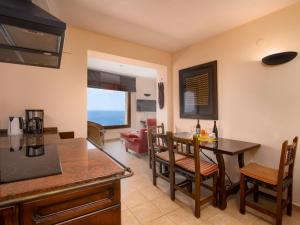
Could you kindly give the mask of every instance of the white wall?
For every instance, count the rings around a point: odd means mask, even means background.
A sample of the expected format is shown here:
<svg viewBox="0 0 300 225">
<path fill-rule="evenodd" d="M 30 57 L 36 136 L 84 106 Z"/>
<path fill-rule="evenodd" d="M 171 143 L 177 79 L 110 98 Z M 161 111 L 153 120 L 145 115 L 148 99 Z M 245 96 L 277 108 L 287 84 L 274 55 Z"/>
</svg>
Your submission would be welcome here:
<svg viewBox="0 0 300 225">
<path fill-rule="evenodd" d="M 155 100 L 157 101 L 157 90 L 156 88 L 157 84 L 156 79 L 150 79 L 138 77 L 136 81 L 136 85 L 137 90 L 136 95 L 136 99 Z M 136 112 L 135 125 L 136 123 L 135 129 L 137 129 L 141 128 L 141 126 L 140 121 L 149 118 L 156 118 L 156 112 Z M 145 93 L 151 94 L 151 96 L 147 97 L 144 96 Z M 136 111 L 136 107 L 134 110 Z"/>
<path fill-rule="evenodd" d="M 171 76 L 171 55 L 165 52 L 108 36 L 72 27 L 68 27 L 67 31 L 61 68 L 59 70 L 12 64 L 0 63 L 0 129 L 7 129 L 7 120 L 10 115 L 24 115 L 25 108 L 40 108 L 45 110 L 45 127 L 57 126 L 60 131 L 75 131 L 76 137 L 85 137 L 87 130 L 87 93 L 86 89 L 87 85 L 87 56 L 89 50 L 135 59 L 161 66 L 166 68 L 165 77 Z M 163 112 L 165 115 L 170 108 L 166 107 Z"/>
<path fill-rule="evenodd" d="M 300 134 L 300 93 L 299 89 L 300 79 L 299 69 L 300 65 L 300 57 L 286 64 L 275 66 L 266 66 L 261 63 L 261 58 L 271 53 L 290 50 L 300 52 L 300 3 L 293 6 L 244 25 L 203 42 L 198 43 L 173 55 L 173 73 L 174 125 L 176 129 L 189 130 L 191 125 L 196 125 L 196 120 L 180 119 L 179 111 L 178 70 L 218 59 L 218 72 L 219 124 L 220 135 L 224 137 L 260 143 L 262 147 L 257 151 L 247 155 L 250 159 L 271 167 L 278 168 L 279 159 L 282 142 L 287 139 L 291 141 L 293 137 Z M 296 203 L 300 204 L 300 153 L 296 158 L 294 199 Z M 230 165 L 228 169 L 235 179 L 238 179 L 237 158 L 231 158 L 227 165 Z M 213 127 L 212 121 L 201 121 L 201 125 Z"/>
</svg>

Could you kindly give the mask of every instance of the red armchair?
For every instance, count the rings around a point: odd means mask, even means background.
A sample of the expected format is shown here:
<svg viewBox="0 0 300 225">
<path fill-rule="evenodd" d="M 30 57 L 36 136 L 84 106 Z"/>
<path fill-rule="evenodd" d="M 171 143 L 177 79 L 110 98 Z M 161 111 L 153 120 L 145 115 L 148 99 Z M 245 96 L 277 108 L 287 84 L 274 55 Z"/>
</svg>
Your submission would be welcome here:
<svg viewBox="0 0 300 225">
<path fill-rule="evenodd" d="M 148 152 L 147 132 L 147 129 L 143 128 L 144 129 L 140 129 L 139 133 L 136 135 L 131 133 L 131 134 L 124 135 L 124 133 L 122 134 L 121 135 L 125 142 L 125 147 L 127 152 L 129 148 L 131 150 L 132 150 L 138 153 L 143 153 Z"/>
</svg>

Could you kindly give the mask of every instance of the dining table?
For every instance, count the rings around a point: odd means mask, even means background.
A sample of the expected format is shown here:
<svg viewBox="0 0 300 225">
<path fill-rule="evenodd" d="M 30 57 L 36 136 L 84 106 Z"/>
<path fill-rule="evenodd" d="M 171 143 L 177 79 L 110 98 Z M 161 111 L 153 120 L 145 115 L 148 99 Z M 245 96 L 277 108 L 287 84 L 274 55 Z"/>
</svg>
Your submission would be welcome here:
<svg viewBox="0 0 300 225">
<path fill-rule="evenodd" d="M 244 141 L 236 140 L 225 138 L 218 138 L 212 141 L 211 140 L 207 141 L 200 141 L 200 148 L 205 150 L 212 151 L 216 158 L 218 164 L 219 170 L 217 185 L 217 203 L 219 208 L 223 210 L 227 208 L 227 197 L 232 194 L 238 192 L 239 188 L 239 183 L 232 184 L 226 186 L 226 167 L 224 157 L 224 155 L 233 156 L 238 156 L 238 164 L 239 168 L 243 168 L 245 164 L 244 159 L 244 153 L 258 149 L 261 145 L 257 143 L 248 142 Z M 178 132 L 173 135 L 176 137 L 186 139 L 193 139 L 193 133 L 189 132 Z"/>
</svg>

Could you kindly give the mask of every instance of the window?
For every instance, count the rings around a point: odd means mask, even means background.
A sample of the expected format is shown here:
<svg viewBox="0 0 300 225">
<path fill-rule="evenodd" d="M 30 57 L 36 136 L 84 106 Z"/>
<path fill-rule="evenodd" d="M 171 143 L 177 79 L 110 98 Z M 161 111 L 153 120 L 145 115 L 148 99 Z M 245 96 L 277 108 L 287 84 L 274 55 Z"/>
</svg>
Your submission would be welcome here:
<svg viewBox="0 0 300 225">
<path fill-rule="evenodd" d="M 94 88 L 88 88 L 88 99 L 87 103 L 88 107 L 88 121 L 100 124 L 109 129 L 126 127 L 130 127 L 130 93 L 121 91 L 109 90 Z"/>
</svg>

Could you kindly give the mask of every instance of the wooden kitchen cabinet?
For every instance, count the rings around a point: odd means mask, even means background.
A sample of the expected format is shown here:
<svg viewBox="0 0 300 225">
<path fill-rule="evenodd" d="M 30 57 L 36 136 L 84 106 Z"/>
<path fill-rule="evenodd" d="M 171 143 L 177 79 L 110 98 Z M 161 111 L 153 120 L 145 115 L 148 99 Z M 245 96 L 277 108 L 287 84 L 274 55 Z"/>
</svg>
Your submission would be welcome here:
<svg viewBox="0 0 300 225">
<path fill-rule="evenodd" d="M 51 195 L 47 197 L 39 198 L 35 200 L 21 203 L 15 206 L 1 209 L 0 214 L 0 225 L 37 225 L 35 224 L 44 225 L 58 224 L 73 225 L 81 224 L 96 225 L 121 225 L 120 194 L 120 181 L 118 180 L 112 182 L 104 183 L 89 187 L 81 188 L 58 194 Z M 18 217 L 15 212 L 19 211 L 19 222 L 13 219 Z"/>
<path fill-rule="evenodd" d="M 100 149 L 95 147 L 89 147 L 87 140 L 83 138 L 79 138 L 64 140 L 59 139 L 58 134 L 43 134 L 41 139 L 40 135 L 14 137 L 18 143 L 22 139 L 28 140 L 23 143 L 32 143 L 32 140 L 38 141 L 34 145 L 44 144 L 46 146 L 50 145 L 56 149 L 57 155 L 53 160 L 59 160 L 61 168 L 61 173 L 53 175 L 46 175 L 42 177 L 23 180 L 16 182 L 0 183 L 0 225 L 79 225 L 121 225 L 120 179 L 132 176 L 133 172 L 110 157 Z M 10 152 L 10 140 L 6 138 L 0 138 L 0 145 L 5 151 Z M 32 163 L 32 165 L 38 167 L 31 171 L 38 170 L 39 164 Z"/>
<path fill-rule="evenodd" d="M 13 205 L 12 207 L 0 208 L 0 225 L 16 225 L 18 224 L 16 219 L 17 217 L 17 212 L 15 207 Z"/>
<path fill-rule="evenodd" d="M 61 225 L 80 225 L 84 224 L 93 225 L 113 225 L 117 224 L 121 225 L 121 221 L 120 206 L 114 206 L 112 207 L 94 212 L 80 217 L 77 217 L 73 219 L 59 223 Z"/>
</svg>

